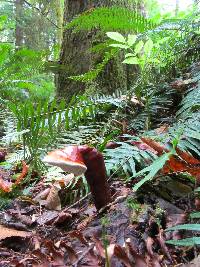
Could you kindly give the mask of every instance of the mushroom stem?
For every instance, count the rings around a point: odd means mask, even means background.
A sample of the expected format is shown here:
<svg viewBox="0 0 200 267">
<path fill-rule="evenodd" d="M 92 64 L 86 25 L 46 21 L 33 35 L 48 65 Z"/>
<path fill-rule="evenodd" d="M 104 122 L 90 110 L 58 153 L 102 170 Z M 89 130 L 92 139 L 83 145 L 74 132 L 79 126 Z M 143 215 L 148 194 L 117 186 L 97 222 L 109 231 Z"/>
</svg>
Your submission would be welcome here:
<svg viewBox="0 0 200 267">
<path fill-rule="evenodd" d="M 87 167 L 85 174 L 86 179 L 90 187 L 91 192 L 93 197 L 96 208 L 99 210 L 110 202 L 111 202 L 111 196 L 110 189 L 109 185 L 107 181 L 106 171 L 104 159 L 102 153 L 98 152 L 96 148 L 89 147 L 85 145 L 86 146 L 79 146 L 79 150 L 82 156 L 84 162 Z"/>
</svg>

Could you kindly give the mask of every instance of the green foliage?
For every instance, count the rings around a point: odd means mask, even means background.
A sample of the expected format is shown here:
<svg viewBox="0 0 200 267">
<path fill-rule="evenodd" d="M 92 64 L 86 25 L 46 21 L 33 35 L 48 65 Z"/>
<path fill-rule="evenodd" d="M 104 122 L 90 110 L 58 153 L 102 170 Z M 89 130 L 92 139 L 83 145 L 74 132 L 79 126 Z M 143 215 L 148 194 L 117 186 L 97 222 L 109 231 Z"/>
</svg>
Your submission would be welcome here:
<svg viewBox="0 0 200 267">
<path fill-rule="evenodd" d="M 173 227 L 171 227 L 165 230 L 168 231 L 183 230 L 199 231 L 200 229 L 200 224 L 180 224 L 182 225 L 177 225 Z"/>
<path fill-rule="evenodd" d="M 144 166 L 145 166 L 145 162 L 152 161 L 155 159 L 155 155 L 152 153 L 148 151 L 142 151 L 138 148 L 132 145 L 127 142 L 116 142 L 121 145 L 121 146 L 114 149 L 108 149 L 104 150 L 106 168 L 109 176 L 112 172 L 119 172 L 119 170 L 122 170 L 123 174 L 125 174 L 126 179 L 129 180 L 132 175 L 132 174 L 136 175 L 136 169 L 140 168 Z M 132 141 L 134 138 L 130 136 L 129 136 Z"/>
<path fill-rule="evenodd" d="M 188 238 L 179 240 L 169 240 L 165 242 L 168 244 L 169 244 L 177 246 L 192 246 L 199 245 L 200 243 L 200 237 L 190 237 L 192 238 Z"/>
<path fill-rule="evenodd" d="M 190 218 L 193 219 L 199 219 L 200 217 L 200 212 L 194 212 L 190 214 Z"/>
<path fill-rule="evenodd" d="M 66 25 L 66 28 L 73 28 L 74 31 L 86 30 L 89 31 L 95 28 L 100 29 L 105 32 L 111 30 L 132 31 L 130 32 L 140 33 L 146 31 L 150 29 L 155 28 L 155 24 L 149 19 L 144 18 L 144 17 L 136 12 L 129 9 L 115 6 L 111 7 L 106 7 L 96 8 L 93 10 L 82 14 L 74 19 Z"/>
<path fill-rule="evenodd" d="M 200 237 L 196 237 L 192 236 L 194 237 L 184 239 L 176 240 L 167 240 L 166 242 L 167 244 L 171 244 L 177 246 L 192 246 L 199 245 L 200 243 Z M 196 231 L 200 231 L 200 224 L 180 224 L 182 225 L 177 225 L 173 227 L 171 227 L 165 230 L 166 231 L 175 231 L 179 230 Z M 199 216 L 190 216 L 193 218 L 199 218 Z"/>
<path fill-rule="evenodd" d="M 135 186 L 134 184 L 133 190 L 136 191 L 145 183 L 153 179 L 157 173 L 161 170 L 167 161 L 168 159 L 169 161 L 170 156 L 174 154 L 175 152 L 175 150 L 173 150 L 168 153 L 166 153 L 158 158 L 149 166 L 143 169 L 132 177 L 134 178 L 146 174 Z M 149 173 L 147 174 L 145 173 Z"/>
<path fill-rule="evenodd" d="M 49 98 L 52 93 L 54 89 L 51 77 L 46 75 L 41 75 L 41 72 L 43 72 L 44 66 L 45 52 L 38 52 L 31 50 L 25 48 L 17 51 L 9 44 L 0 44 L 0 96 L 4 98 L 11 99 L 14 101 L 28 97 L 32 98 L 36 100 L 42 96 L 42 98 Z"/>
<path fill-rule="evenodd" d="M 92 139 L 95 136 L 101 135 L 103 124 L 99 123 L 95 126 L 94 121 L 96 116 L 102 112 L 104 112 L 110 103 L 99 101 L 90 100 L 83 96 L 72 97 L 72 101 L 68 104 L 63 100 L 59 103 L 55 100 L 52 102 L 41 100 L 34 104 L 30 100 L 23 103 L 16 103 L 8 102 L 8 108 L 15 116 L 17 123 L 17 131 L 22 140 L 24 152 L 24 158 L 29 161 L 35 169 L 40 170 L 44 167 L 41 161 L 41 156 L 46 152 L 57 144 L 61 146 L 72 143 L 80 144 L 88 142 L 92 143 Z M 84 126 L 86 122 L 90 125 Z M 95 144 L 98 141 L 94 140 Z"/>
<path fill-rule="evenodd" d="M 0 192 L 0 211 L 4 210 L 4 209 L 8 208 L 11 203 L 12 200 L 9 198 L 3 195 L 4 194 Z"/>
<path fill-rule="evenodd" d="M 67 144 L 84 144 L 86 143 L 103 149 L 107 141 L 114 137 L 119 132 L 116 128 L 116 134 L 109 121 L 111 112 L 123 108 L 124 102 L 121 98 L 121 92 L 117 92 L 111 96 L 99 95 L 90 99 L 83 96 L 75 97 L 72 100 L 68 105 L 62 100 L 59 104 L 55 101 L 51 102 L 41 100 L 34 104 L 28 100 L 24 103 L 7 102 L 10 111 L 15 116 L 17 125 L 15 129 L 15 119 L 12 123 L 13 119 L 9 112 L 7 116 L 8 120 L 8 129 L 6 128 L 7 136 L 3 139 L 8 142 L 6 143 L 19 142 L 23 144 L 25 155 L 22 150 L 16 152 L 10 161 L 18 161 L 22 159 L 28 160 L 34 168 L 36 168 L 43 171 L 44 167 L 41 161 L 42 155 L 54 147 L 62 147 Z M 112 131 L 112 135 L 110 135 L 110 131 Z M 113 114 L 113 118 L 115 117 L 114 112 Z"/>
<path fill-rule="evenodd" d="M 77 81 L 86 82 L 90 82 L 94 80 L 98 77 L 99 73 L 101 73 L 103 70 L 105 66 L 110 60 L 116 56 L 116 52 L 118 52 L 114 49 L 113 49 L 110 51 L 105 52 L 104 57 L 101 63 L 97 64 L 93 69 L 89 71 L 84 74 L 79 75 L 75 76 L 71 76 L 68 78 Z"/>
</svg>

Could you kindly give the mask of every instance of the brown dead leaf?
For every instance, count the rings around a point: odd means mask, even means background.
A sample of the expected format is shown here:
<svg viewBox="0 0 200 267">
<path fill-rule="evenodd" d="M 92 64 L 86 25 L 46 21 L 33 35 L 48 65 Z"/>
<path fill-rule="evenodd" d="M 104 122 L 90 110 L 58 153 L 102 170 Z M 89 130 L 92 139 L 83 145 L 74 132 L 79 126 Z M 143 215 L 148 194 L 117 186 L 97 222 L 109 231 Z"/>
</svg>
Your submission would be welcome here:
<svg viewBox="0 0 200 267">
<path fill-rule="evenodd" d="M 146 246 L 148 254 L 151 256 L 153 256 L 154 255 L 153 248 L 154 241 L 153 238 L 149 237 L 144 241 L 146 242 Z"/>
<path fill-rule="evenodd" d="M 193 165 L 198 164 L 200 164 L 200 161 L 199 160 L 195 158 L 191 155 L 188 153 L 183 151 L 178 148 L 176 148 L 176 151 L 179 156 L 189 164 L 195 164 Z"/>
<path fill-rule="evenodd" d="M 132 265 L 132 264 L 126 252 L 124 251 L 126 250 L 119 245 L 117 243 L 114 248 L 114 254 L 119 260 L 123 262 L 123 264 L 127 267 L 131 267 Z"/>
<path fill-rule="evenodd" d="M 29 167 L 25 162 L 26 161 L 22 161 L 22 172 L 21 173 L 15 182 L 16 185 L 20 184 L 21 182 L 28 173 Z"/>
<path fill-rule="evenodd" d="M 126 241 L 126 247 L 128 251 L 129 255 L 129 258 L 133 258 L 133 259 L 135 263 L 135 267 L 147 267 L 147 265 L 144 257 L 138 254 L 134 248 L 133 247 L 129 239 L 127 240 Z"/>
<path fill-rule="evenodd" d="M 101 241 L 95 236 L 92 237 L 94 238 L 92 238 L 95 244 L 95 248 L 98 254 L 99 255 L 103 258 L 105 258 L 105 250 Z M 110 255 L 110 248 L 109 248 L 111 245 L 108 247 L 107 251 L 108 253 L 108 257 L 111 258 L 114 252 L 114 247 L 113 250 L 111 257 Z"/>
<path fill-rule="evenodd" d="M 143 142 L 137 141 L 131 141 L 131 144 L 136 146 L 141 150 L 148 150 L 155 154 L 157 154 L 159 153 L 147 144 Z"/>
<path fill-rule="evenodd" d="M 156 133 L 158 134 L 162 134 L 168 132 L 169 125 L 167 124 L 165 124 L 160 127 L 156 129 L 155 130 Z"/>
<path fill-rule="evenodd" d="M 49 261 L 47 255 L 46 255 L 39 250 L 41 249 L 36 249 L 38 250 L 35 250 L 31 253 L 38 258 L 38 259 L 42 262 L 34 265 L 32 266 L 34 267 L 42 267 L 40 266 L 45 267 L 49 267 L 50 262 Z"/>
<path fill-rule="evenodd" d="M 52 260 L 54 264 L 60 266 L 64 266 L 64 254 L 57 250 L 56 249 L 54 245 L 52 240 L 46 240 L 44 244 L 45 244 L 45 245 L 48 249 L 50 253 L 51 257 L 52 255 Z"/>
<path fill-rule="evenodd" d="M 168 248 L 165 243 L 164 232 L 162 229 L 160 229 L 159 234 L 157 238 L 158 241 L 163 252 L 171 262 L 171 263 L 175 263 L 170 254 Z"/>
<path fill-rule="evenodd" d="M 76 253 L 72 247 L 67 244 L 65 243 L 67 242 L 61 241 L 60 246 L 65 248 L 66 251 L 68 255 L 69 259 L 72 264 L 78 259 L 78 257 Z"/>
<path fill-rule="evenodd" d="M 45 207 L 51 210 L 61 210 L 61 203 L 60 198 L 58 194 L 58 193 L 60 189 L 55 183 L 51 188 L 46 200 Z"/>
<path fill-rule="evenodd" d="M 55 220 L 58 216 L 58 211 L 52 210 L 54 211 L 50 210 L 47 210 L 49 211 L 45 211 L 42 215 L 37 218 L 37 223 L 40 225 L 45 225 L 43 224 L 51 225 Z"/>
<path fill-rule="evenodd" d="M 47 197 L 50 191 L 50 188 L 48 188 L 44 190 L 43 191 L 38 193 L 33 199 L 33 201 L 37 202 L 41 204 L 41 201 L 43 204 L 43 202 Z"/>
<path fill-rule="evenodd" d="M 197 85 L 197 81 L 192 80 L 194 79 L 181 80 L 183 79 L 178 79 L 176 80 L 171 83 L 170 84 L 172 88 L 177 90 L 181 92 L 183 91 L 184 92 L 188 87 L 189 86 L 193 86 L 193 87 Z"/>
<path fill-rule="evenodd" d="M 15 230 L 15 229 L 8 228 L 2 225 L 0 225 L 0 240 L 2 240 L 6 238 L 13 237 L 20 237 L 24 238 L 29 237 L 32 235 L 30 232 Z"/>
<path fill-rule="evenodd" d="M 17 219 L 22 223 L 28 226 L 32 226 L 34 223 L 34 222 L 31 217 L 30 217 L 26 215 L 16 214 L 15 217 Z"/>
<path fill-rule="evenodd" d="M 41 238 L 37 236 L 34 236 L 32 240 L 32 242 L 34 246 L 35 250 L 39 250 L 41 246 Z"/>
<path fill-rule="evenodd" d="M 162 155 L 164 151 L 165 152 L 169 152 L 169 150 L 165 148 L 165 147 L 161 145 L 157 142 L 149 138 L 145 137 L 141 137 L 140 139 L 145 143 L 155 150 L 155 152 L 156 150 L 158 155 Z"/>
<path fill-rule="evenodd" d="M 73 231 L 69 233 L 69 235 L 71 238 L 75 238 L 79 239 L 80 242 L 87 246 L 89 245 L 88 242 L 84 236 L 80 231 Z"/>
<path fill-rule="evenodd" d="M 154 255 L 147 257 L 147 266 L 156 267 L 161 267 L 159 260 L 159 257 L 157 255 Z"/>
<path fill-rule="evenodd" d="M 54 223 L 54 225 L 58 225 L 63 223 L 67 221 L 70 221 L 72 217 L 73 216 L 69 213 L 65 212 L 61 212 L 55 220 Z"/>
<path fill-rule="evenodd" d="M 95 215 L 88 217 L 81 222 L 81 223 L 77 225 L 77 230 L 82 231 L 86 228 L 89 223 L 94 219 Z"/>
<path fill-rule="evenodd" d="M 198 183 L 199 180 L 200 168 L 199 164 L 194 164 L 194 166 L 190 165 L 185 161 L 174 156 L 171 156 L 169 160 L 166 163 L 161 171 L 162 174 L 167 174 L 171 172 L 186 172 L 190 174 L 195 177 L 196 177 Z M 191 162 L 192 160 L 192 159 L 189 154 L 188 158 Z M 186 159 L 186 156 L 185 157 Z"/>
<path fill-rule="evenodd" d="M 12 183 L 10 183 L 2 179 L 4 178 L 0 177 L 0 189 L 4 191 L 4 192 L 8 192 L 7 193 L 12 191 Z"/>
<path fill-rule="evenodd" d="M 179 267 L 199 267 L 200 265 L 200 256 L 197 256 L 194 260 L 187 264 L 184 264 Z"/>
</svg>

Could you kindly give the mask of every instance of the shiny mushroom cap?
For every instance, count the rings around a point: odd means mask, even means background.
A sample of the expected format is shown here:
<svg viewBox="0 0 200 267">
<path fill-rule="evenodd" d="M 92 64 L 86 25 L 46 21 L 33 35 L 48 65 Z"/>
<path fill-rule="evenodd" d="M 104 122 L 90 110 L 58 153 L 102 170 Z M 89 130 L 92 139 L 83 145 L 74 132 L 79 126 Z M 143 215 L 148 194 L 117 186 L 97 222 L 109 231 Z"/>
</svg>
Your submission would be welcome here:
<svg viewBox="0 0 200 267">
<path fill-rule="evenodd" d="M 87 169 L 87 168 L 84 162 L 80 150 L 79 152 L 79 147 L 74 145 L 75 146 L 68 146 L 63 149 L 50 152 L 44 157 L 43 162 L 47 163 L 47 164 L 59 167 L 64 171 L 69 172 L 67 173 L 72 173 L 77 176 L 83 174 L 84 174 Z"/>
</svg>

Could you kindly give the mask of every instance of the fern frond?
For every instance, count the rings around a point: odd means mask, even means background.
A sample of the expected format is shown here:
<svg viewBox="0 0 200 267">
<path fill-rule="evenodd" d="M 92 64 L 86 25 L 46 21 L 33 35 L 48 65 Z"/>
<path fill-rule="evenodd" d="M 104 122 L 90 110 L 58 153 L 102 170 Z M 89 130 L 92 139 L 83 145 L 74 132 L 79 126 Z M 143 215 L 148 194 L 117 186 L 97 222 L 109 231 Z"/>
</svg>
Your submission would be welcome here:
<svg viewBox="0 0 200 267">
<path fill-rule="evenodd" d="M 115 171 L 120 168 L 125 174 L 127 178 L 131 178 L 132 174 L 136 174 L 137 170 L 143 166 L 145 166 L 147 161 L 148 162 L 152 162 L 156 157 L 154 154 L 149 151 L 142 151 L 138 148 L 137 147 L 127 143 L 123 142 L 118 142 L 121 146 L 117 148 L 113 149 L 108 149 L 104 150 L 106 168 L 109 176 L 113 170 L 114 171 Z"/>
<path fill-rule="evenodd" d="M 110 30 L 119 31 L 132 31 L 136 33 L 143 32 L 149 29 L 155 28 L 155 23 L 149 19 L 144 18 L 143 16 L 134 11 L 128 10 L 130 9 L 114 6 L 112 7 L 105 7 L 97 8 L 90 12 L 86 12 L 74 19 L 68 24 L 67 24 L 66 28 L 73 28 L 75 32 L 82 30 L 86 30 L 88 31 L 96 28 L 101 30 L 105 32 Z"/>
</svg>

